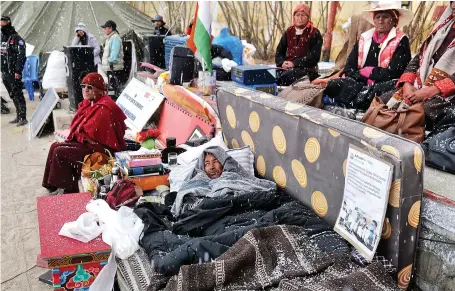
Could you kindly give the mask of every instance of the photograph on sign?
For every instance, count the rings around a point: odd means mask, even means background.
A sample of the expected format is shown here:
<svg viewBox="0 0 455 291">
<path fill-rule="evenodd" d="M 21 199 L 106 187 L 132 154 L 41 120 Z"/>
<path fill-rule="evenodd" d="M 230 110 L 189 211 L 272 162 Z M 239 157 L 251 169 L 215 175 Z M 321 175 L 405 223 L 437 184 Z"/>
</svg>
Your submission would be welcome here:
<svg viewBox="0 0 455 291">
<path fill-rule="evenodd" d="M 126 123 L 127 127 L 136 132 L 140 132 L 158 108 L 164 99 L 164 96 L 157 91 L 138 80 L 133 78 L 128 84 L 117 100 L 116 103 L 122 110 L 127 117 Z"/>
<path fill-rule="evenodd" d="M 350 146 L 348 153 L 343 201 L 341 209 L 335 225 L 335 230 L 348 241 L 367 259 L 371 261 L 373 258 L 380 239 L 384 219 L 387 207 L 387 203 L 391 184 L 393 166 L 392 165 L 373 156 L 353 146 Z"/>
</svg>

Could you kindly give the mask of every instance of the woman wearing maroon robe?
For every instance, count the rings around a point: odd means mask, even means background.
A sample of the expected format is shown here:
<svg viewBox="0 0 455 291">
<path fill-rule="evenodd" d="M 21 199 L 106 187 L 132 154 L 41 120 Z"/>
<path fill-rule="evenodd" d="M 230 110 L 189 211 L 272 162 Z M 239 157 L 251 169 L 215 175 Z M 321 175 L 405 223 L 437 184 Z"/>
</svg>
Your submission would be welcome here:
<svg viewBox="0 0 455 291">
<path fill-rule="evenodd" d="M 126 128 L 125 121 L 126 117 L 121 110 L 109 96 L 105 94 L 105 84 L 101 75 L 97 73 L 89 73 L 82 81 L 81 85 L 84 99 L 79 105 L 78 110 L 73 119 L 70 129 L 70 134 L 65 142 L 57 142 L 52 145 L 49 151 L 44 175 L 42 185 L 50 191 L 54 191 L 58 189 L 58 193 L 64 192 L 67 193 L 73 193 L 78 192 L 78 182 L 81 176 L 82 161 L 86 155 L 96 152 L 106 153 L 106 149 L 112 153 L 124 150 L 126 146 L 124 140 L 124 136 Z"/>
</svg>

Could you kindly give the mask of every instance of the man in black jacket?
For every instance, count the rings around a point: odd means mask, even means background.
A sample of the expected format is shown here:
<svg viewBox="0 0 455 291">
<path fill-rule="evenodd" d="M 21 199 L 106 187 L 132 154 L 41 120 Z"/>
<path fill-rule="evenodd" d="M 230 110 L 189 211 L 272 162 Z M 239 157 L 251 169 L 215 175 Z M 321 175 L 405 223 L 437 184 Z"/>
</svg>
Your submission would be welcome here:
<svg viewBox="0 0 455 291">
<path fill-rule="evenodd" d="M 23 68 L 26 61 L 26 46 L 24 40 L 20 37 L 11 24 L 11 19 L 7 16 L 1 16 L 1 65 L 2 79 L 7 90 L 16 108 L 16 118 L 9 123 L 16 123 L 18 127 L 27 124 L 26 115 L 26 104 L 22 89 L 23 89 L 22 75 Z"/>
<path fill-rule="evenodd" d="M 164 21 L 163 16 L 159 15 L 156 15 L 154 19 L 152 19 L 152 21 L 155 25 L 155 30 L 154 34 L 164 36 L 171 35 L 171 32 L 165 27 L 164 27 L 166 23 Z"/>
</svg>

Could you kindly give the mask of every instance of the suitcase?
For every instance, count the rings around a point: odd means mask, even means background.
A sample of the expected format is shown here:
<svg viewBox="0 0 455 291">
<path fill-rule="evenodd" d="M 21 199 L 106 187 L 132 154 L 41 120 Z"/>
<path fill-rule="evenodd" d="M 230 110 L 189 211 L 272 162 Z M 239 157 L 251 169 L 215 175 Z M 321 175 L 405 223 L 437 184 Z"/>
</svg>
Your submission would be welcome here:
<svg viewBox="0 0 455 291">
<path fill-rule="evenodd" d="M 182 85 L 183 82 L 190 82 L 195 76 L 195 60 L 193 52 L 187 47 L 176 46 L 172 49 L 171 53 L 169 69 L 169 83 L 176 85 Z"/>
<path fill-rule="evenodd" d="M 173 35 L 171 36 L 167 36 L 164 38 L 165 54 L 165 64 L 166 70 L 169 70 L 170 65 L 169 67 L 170 62 L 171 54 L 172 49 L 176 46 L 181 46 L 185 47 L 187 46 L 188 36 Z"/>
</svg>

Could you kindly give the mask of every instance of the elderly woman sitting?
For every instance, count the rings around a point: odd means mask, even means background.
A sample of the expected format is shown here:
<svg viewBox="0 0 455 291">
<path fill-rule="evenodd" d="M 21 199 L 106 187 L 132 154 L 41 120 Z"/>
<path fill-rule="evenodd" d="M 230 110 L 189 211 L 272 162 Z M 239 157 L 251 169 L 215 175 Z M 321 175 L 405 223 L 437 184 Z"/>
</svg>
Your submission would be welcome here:
<svg viewBox="0 0 455 291">
<path fill-rule="evenodd" d="M 177 195 L 172 208 L 172 212 L 175 217 L 197 205 L 203 199 L 208 197 L 214 199 L 231 195 L 236 197 L 247 194 L 253 194 L 265 197 L 276 191 L 276 184 L 270 181 L 259 179 L 250 174 L 220 147 L 215 146 L 205 149 L 199 158 L 195 169 L 191 175 L 191 179 L 184 183 Z"/>
<path fill-rule="evenodd" d="M 426 129 L 436 134 L 445 130 L 452 126 L 455 126 L 455 1 L 452 1 L 443 14 L 428 37 L 422 45 L 418 53 L 409 64 L 404 73 L 398 81 L 397 86 L 400 90 L 393 95 L 393 98 L 389 99 L 392 94 L 385 94 L 381 99 L 391 108 L 424 102 Z"/>
<path fill-rule="evenodd" d="M 411 55 L 408 37 L 398 29 L 409 23 L 413 17 L 410 11 L 393 6 L 390 4 L 380 4 L 375 9 L 364 11 L 363 16 L 366 20 L 373 24 L 374 28 L 362 33 L 360 38 L 349 55 L 344 70 L 344 74 L 345 78 L 334 79 L 329 81 L 325 90 L 325 94 L 334 99 L 335 103 L 348 108 L 363 109 L 367 109 L 374 95 L 380 95 L 391 90 L 411 59 Z"/>
<path fill-rule="evenodd" d="M 320 59 L 323 40 L 320 32 L 309 20 L 311 15 L 309 6 L 303 3 L 295 7 L 293 14 L 293 25 L 287 29 L 282 37 L 276 50 L 276 55 L 275 59 L 277 67 L 282 67 L 285 71 L 277 80 L 278 85 L 288 86 L 307 74 L 310 80 L 317 78 L 318 74 L 318 70 L 317 65 Z"/>
<path fill-rule="evenodd" d="M 78 181 L 81 175 L 82 162 L 85 156 L 92 153 L 97 152 L 105 153 L 106 149 L 112 153 L 124 150 L 126 146 L 124 139 L 126 127 L 124 120 L 127 118 L 122 111 L 110 97 L 105 94 L 105 84 L 102 76 L 97 73 L 90 73 L 83 78 L 81 85 L 84 99 L 79 105 L 78 110 L 71 123 L 69 136 L 65 142 L 55 142 L 50 148 L 48 156 L 44 175 L 42 185 L 50 191 L 55 191 L 73 193 L 78 192 Z"/>
</svg>

